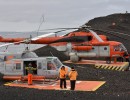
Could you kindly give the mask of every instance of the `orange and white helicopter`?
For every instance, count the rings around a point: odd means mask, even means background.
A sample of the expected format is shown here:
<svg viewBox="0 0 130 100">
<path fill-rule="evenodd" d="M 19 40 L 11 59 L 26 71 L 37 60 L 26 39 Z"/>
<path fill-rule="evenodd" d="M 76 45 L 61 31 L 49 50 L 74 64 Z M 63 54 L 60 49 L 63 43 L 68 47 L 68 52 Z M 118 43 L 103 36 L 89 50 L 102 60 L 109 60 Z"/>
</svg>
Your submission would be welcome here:
<svg viewBox="0 0 130 100">
<path fill-rule="evenodd" d="M 69 33 L 65 35 L 59 36 L 55 36 L 47 37 L 54 34 L 57 34 L 55 33 L 50 33 L 42 35 L 37 37 L 31 38 L 25 39 L 27 38 L 6 38 L 0 37 L 0 42 L 12 42 L 14 43 L 9 43 L 1 45 L 0 46 L 1 47 L 10 45 L 15 44 L 24 43 L 41 44 L 48 44 L 51 46 L 56 48 L 57 50 L 65 52 L 66 55 L 70 56 L 70 60 L 73 62 L 77 62 L 81 60 L 82 58 L 86 58 L 91 57 L 98 58 L 103 57 L 101 58 L 106 58 L 106 63 L 111 63 L 112 58 L 117 58 L 121 57 L 122 58 L 126 58 L 124 57 L 129 55 L 128 54 L 127 50 L 124 45 L 120 42 L 114 41 L 109 41 L 105 35 L 99 35 L 90 28 L 91 27 L 85 26 L 80 27 L 83 28 L 88 31 L 84 32 L 85 31 L 74 31 Z M 80 29 L 78 28 L 59 28 L 63 31 L 70 29 Z"/>
</svg>

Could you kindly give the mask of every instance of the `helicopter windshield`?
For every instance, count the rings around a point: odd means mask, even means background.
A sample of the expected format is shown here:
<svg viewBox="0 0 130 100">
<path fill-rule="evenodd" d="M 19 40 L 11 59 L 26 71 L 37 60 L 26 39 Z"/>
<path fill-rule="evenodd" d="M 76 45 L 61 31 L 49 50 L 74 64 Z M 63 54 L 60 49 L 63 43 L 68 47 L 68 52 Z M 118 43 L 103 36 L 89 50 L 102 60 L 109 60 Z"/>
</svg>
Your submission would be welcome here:
<svg viewBox="0 0 130 100">
<path fill-rule="evenodd" d="M 62 64 L 59 60 L 60 59 L 55 58 L 54 60 L 53 58 L 54 63 L 56 64 L 57 68 L 59 68 L 63 65 Z"/>
<path fill-rule="evenodd" d="M 123 44 L 120 44 L 119 47 L 120 47 L 120 51 L 127 51 L 127 50 Z"/>
<path fill-rule="evenodd" d="M 114 46 L 114 51 L 127 51 L 127 50 L 123 44 L 118 44 L 120 45 Z"/>
</svg>

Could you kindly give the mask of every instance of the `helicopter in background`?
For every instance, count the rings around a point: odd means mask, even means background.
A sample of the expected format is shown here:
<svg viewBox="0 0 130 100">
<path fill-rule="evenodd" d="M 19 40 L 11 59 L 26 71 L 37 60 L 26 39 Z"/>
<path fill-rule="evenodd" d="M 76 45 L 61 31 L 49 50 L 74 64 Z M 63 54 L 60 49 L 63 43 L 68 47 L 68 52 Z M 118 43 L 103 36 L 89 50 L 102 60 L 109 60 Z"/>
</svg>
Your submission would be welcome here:
<svg viewBox="0 0 130 100">
<path fill-rule="evenodd" d="M 59 51 L 65 52 L 64 53 L 68 56 L 69 56 L 71 61 L 73 62 L 77 62 L 81 60 L 81 59 L 88 58 L 104 58 L 106 59 L 106 63 L 111 63 L 111 60 L 114 58 L 119 58 L 119 57 L 124 59 L 126 55 L 127 56 L 128 56 L 128 52 L 124 45 L 120 42 L 114 41 L 109 41 L 105 35 L 99 35 L 95 32 L 90 27 L 86 26 L 83 26 L 79 28 L 59 28 L 63 30 L 63 31 L 73 29 L 78 29 L 83 28 L 87 31 L 74 31 L 61 36 L 56 36 L 46 37 L 51 35 L 53 34 L 57 34 L 55 33 L 50 33 L 42 35 L 37 37 L 25 39 L 26 38 L 6 38 L 0 37 L 0 42 L 12 42 L 14 43 L 9 43 L 1 45 L 0 47 L 6 46 L 14 44 L 24 43 L 39 44 L 47 44 L 55 48 Z"/>
</svg>

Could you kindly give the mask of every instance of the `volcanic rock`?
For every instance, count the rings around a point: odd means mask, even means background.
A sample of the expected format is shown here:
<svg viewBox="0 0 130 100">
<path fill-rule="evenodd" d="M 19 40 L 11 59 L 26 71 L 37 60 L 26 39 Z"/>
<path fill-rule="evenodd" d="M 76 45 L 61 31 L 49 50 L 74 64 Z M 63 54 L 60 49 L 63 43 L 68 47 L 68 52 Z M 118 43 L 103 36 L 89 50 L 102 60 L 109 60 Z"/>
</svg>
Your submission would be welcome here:
<svg viewBox="0 0 130 100">
<path fill-rule="evenodd" d="M 107 36 L 111 41 L 116 41 L 120 42 L 124 44 L 128 51 L 129 53 L 130 51 L 130 44 L 129 46 L 130 40 L 130 13 L 119 13 L 115 14 L 112 14 L 107 16 L 99 17 L 95 18 L 91 20 L 86 23 L 85 24 L 85 25 L 93 27 L 91 28 L 95 30 L 97 30 L 95 31 L 99 34 L 103 34 Z M 123 35 L 123 34 L 127 34 L 128 35 Z"/>
<path fill-rule="evenodd" d="M 55 49 L 55 48 L 48 45 L 43 47 L 42 47 L 36 50 L 33 51 L 40 57 L 47 56 L 54 56 L 58 57 L 61 61 L 69 60 L 69 57 L 64 54 L 64 53 Z"/>
</svg>

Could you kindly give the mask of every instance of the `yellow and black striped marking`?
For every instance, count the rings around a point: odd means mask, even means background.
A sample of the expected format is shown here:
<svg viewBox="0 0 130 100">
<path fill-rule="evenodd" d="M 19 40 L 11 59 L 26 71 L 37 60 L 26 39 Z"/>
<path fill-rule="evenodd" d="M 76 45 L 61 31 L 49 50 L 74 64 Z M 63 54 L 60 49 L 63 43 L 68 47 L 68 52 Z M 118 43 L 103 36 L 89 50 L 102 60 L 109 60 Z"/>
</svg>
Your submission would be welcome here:
<svg viewBox="0 0 130 100">
<path fill-rule="evenodd" d="M 128 69 L 129 65 L 129 63 L 127 62 L 122 62 L 122 64 L 95 64 L 95 67 L 98 68 L 111 70 L 122 71 L 124 71 Z"/>
</svg>

